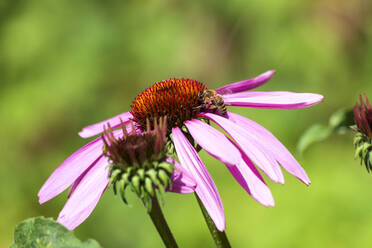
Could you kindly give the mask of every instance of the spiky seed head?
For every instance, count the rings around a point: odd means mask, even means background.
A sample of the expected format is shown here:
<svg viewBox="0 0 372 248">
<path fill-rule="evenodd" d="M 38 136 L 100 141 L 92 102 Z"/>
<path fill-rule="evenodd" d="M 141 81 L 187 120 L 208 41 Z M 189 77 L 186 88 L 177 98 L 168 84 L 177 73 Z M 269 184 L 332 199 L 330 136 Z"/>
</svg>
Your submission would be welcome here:
<svg viewBox="0 0 372 248">
<path fill-rule="evenodd" d="M 105 155 L 111 163 L 110 168 L 110 185 L 113 185 L 114 193 L 117 194 L 117 186 L 119 186 L 120 195 L 125 204 L 127 203 L 125 192 L 128 187 L 142 200 L 148 210 L 151 211 L 151 197 L 154 197 L 157 190 L 162 195 L 165 190 L 171 187 L 172 183 L 171 178 L 174 169 L 172 164 L 167 163 L 165 160 L 167 156 L 167 136 L 167 117 L 163 117 L 158 119 L 154 119 L 152 126 L 147 119 L 145 132 L 137 133 L 135 131 L 127 132 L 127 127 L 123 122 L 121 127 L 123 136 L 115 137 L 113 130 L 109 125 L 104 128 L 104 133 L 102 137 L 105 145 L 103 149 Z M 132 130 L 136 130 L 132 122 Z"/>
</svg>

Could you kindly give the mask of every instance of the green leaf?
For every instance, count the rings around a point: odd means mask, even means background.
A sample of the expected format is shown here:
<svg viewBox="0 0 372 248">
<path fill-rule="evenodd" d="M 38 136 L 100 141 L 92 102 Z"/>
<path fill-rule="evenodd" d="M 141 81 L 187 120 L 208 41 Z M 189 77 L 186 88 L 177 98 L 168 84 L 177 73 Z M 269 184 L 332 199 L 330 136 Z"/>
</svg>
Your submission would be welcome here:
<svg viewBox="0 0 372 248">
<path fill-rule="evenodd" d="M 84 242 L 81 241 L 74 236 L 73 233 L 60 224 L 56 222 L 51 218 L 35 217 L 26 220 L 20 223 L 16 228 L 14 234 L 14 243 L 9 247 L 14 248 L 100 248 L 101 246 L 94 240 L 88 240 Z"/>
<path fill-rule="evenodd" d="M 348 130 L 350 130 L 350 127 L 355 124 L 354 121 L 353 109 L 340 109 L 333 113 L 330 118 L 328 126 L 320 124 L 316 124 L 312 126 L 307 130 L 304 133 L 301 137 L 297 145 L 297 149 L 301 154 L 313 143 L 322 141 L 328 138 L 332 133 L 336 133 L 343 134 Z"/>
<path fill-rule="evenodd" d="M 297 146 L 298 151 L 302 154 L 310 145 L 316 142 L 322 141 L 329 137 L 330 136 L 332 132 L 332 128 L 328 126 L 319 124 L 316 124 L 312 126 L 301 136 Z"/>
<path fill-rule="evenodd" d="M 339 109 L 339 110 L 332 114 L 329 120 L 329 126 L 334 129 L 338 131 L 341 129 L 349 128 L 350 126 L 354 125 L 354 117 L 353 110 Z"/>
</svg>

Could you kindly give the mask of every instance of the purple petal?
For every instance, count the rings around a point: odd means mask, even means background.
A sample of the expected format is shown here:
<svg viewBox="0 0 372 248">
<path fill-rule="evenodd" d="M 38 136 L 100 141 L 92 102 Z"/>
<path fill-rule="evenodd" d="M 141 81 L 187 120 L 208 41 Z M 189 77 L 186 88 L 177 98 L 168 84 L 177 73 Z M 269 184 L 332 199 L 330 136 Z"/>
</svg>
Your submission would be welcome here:
<svg viewBox="0 0 372 248">
<path fill-rule="evenodd" d="M 182 172 L 181 167 L 182 166 L 171 158 L 167 158 L 167 162 L 174 164 L 176 168 L 175 169 L 172 175 L 172 179 L 173 183 L 172 188 L 170 191 L 171 192 L 185 194 L 193 193 L 195 191 L 196 185 L 196 184 L 192 177 L 188 176 L 185 172 Z"/>
<path fill-rule="evenodd" d="M 94 164 L 92 165 L 81 174 L 74 182 L 71 186 L 68 192 L 67 198 L 68 196 L 68 199 L 75 190 L 87 173 L 91 168 Z"/>
<path fill-rule="evenodd" d="M 210 113 L 201 113 L 200 116 L 205 117 L 213 121 L 218 125 L 231 136 L 234 140 L 241 148 L 248 157 L 274 182 L 284 184 L 284 179 L 283 175 L 279 166 L 275 160 L 267 150 L 268 149 L 264 147 L 253 138 L 245 129 L 241 127 L 237 124 L 226 118 Z"/>
<path fill-rule="evenodd" d="M 295 109 L 306 108 L 316 104 L 322 101 L 323 97 L 322 95 L 309 93 L 298 93 L 282 91 L 270 92 L 259 92 L 243 92 L 234 94 L 224 95 L 223 96 L 224 101 L 226 105 L 235 106 L 262 108 L 285 109 Z"/>
<path fill-rule="evenodd" d="M 251 79 L 245 80 L 230 84 L 224 86 L 217 89 L 216 88 L 217 93 L 221 94 L 222 95 L 227 94 L 236 93 L 249 90 L 258 87 L 266 82 L 271 79 L 275 72 L 274 70 L 270 70 L 257 76 L 257 77 Z"/>
<path fill-rule="evenodd" d="M 102 150 L 103 144 L 101 136 L 85 145 L 70 156 L 56 169 L 44 184 L 38 194 L 40 204 L 41 204 L 53 198 L 65 190 L 89 167 L 102 156 Z"/>
<path fill-rule="evenodd" d="M 213 181 L 196 151 L 192 146 L 184 135 L 179 127 L 174 127 L 172 130 L 173 140 L 177 154 L 181 163 L 182 170 L 187 171 L 188 174 L 191 175 L 197 184 L 196 190 L 195 190 L 199 197 L 215 224 L 217 229 L 221 231 L 225 230 L 225 219 L 224 212 L 221 200 L 219 194 L 215 185 Z"/>
<path fill-rule="evenodd" d="M 74 183 L 70 191 L 74 190 L 75 184 L 79 182 L 79 177 L 98 159 L 103 156 L 103 146 L 104 144 L 101 137 L 98 137 L 81 148 L 67 158 L 52 174 L 44 184 L 38 193 L 39 199 L 40 204 L 41 204 L 53 198 L 62 192 Z M 113 135 L 118 138 L 123 136 L 122 130 L 113 130 Z"/>
<path fill-rule="evenodd" d="M 237 181 L 252 197 L 254 199 L 261 204 L 267 207 L 275 205 L 273 197 L 271 192 L 269 188 L 265 183 L 261 176 L 255 167 L 249 159 L 245 158 L 245 159 L 240 161 L 237 165 L 231 166 L 227 166 L 228 169 Z"/>
<path fill-rule="evenodd" d="M 109 180 L 108 176 L 109 168 L 107 158 L 101 157 L 97 162 L 87 173 L 76 188 L 70 197 L 62 210 L 59 215 L 57 221 L 66 227 L 67 229 L 72 230 L 82 223 L 91 213 L 97 204 L 108 184 Z"/>
<path fill-rule="evenodd" d="M 207 124 L 199 120 L 193 119 L 185 122 L 185 124 L 195 141 L 206 151 L 211 155 L 220 161 L 227 165 L 234 165 L 238 163 L 241 159 L 241 154 L 226 136 L 214 128 Z"/>
<path fill-rule="evenodd" d="M 223 134 L 209 125 L 199 120 L 191 120 L 191 121 L 184 122 L 190 133 L 198 144 L 207 152 L 220 161 L 227 165 L 227 167 L 231 173 L 243 188 L 256 200 L 264 206 L 274 206 L 274 200 L 270 190 L 263 180 L 261 176 L 250 160 L 245 155 L 235 144 Z"/>
<path fill-rule="evenodd" d="M 293 156 L 279 140 L 269 131 L 257 123 L 242 116 L 234 113 L 228 112 L 228 118 L 234 122 L 244 127 L 245 131 L 246 130 L 256 137 L 257 142 L 261 142 L 265 146 L 270 148 L 274 157 L 281 165 L 285 169 L 292 174 L 298 178 L 307 185 L 310 184 L 310 180 L 305 171 L 296 160 Z"/>
<path fill-rule="evenodd" d="M 121 124 L 121 120 L 126 124 L 128 124 L 130 119 L 132 116 L 129 111 L 124 113 L 120 114 L 111 118 L 92 125 L 84 127 L 79 133 L 79 134 L 82 138 L 86 138 L 94 136 L 103 132 L 103 127 L 108 125 L 109 123 L 112 128 L 116 128 L 120 126 Z"/>
</svg>

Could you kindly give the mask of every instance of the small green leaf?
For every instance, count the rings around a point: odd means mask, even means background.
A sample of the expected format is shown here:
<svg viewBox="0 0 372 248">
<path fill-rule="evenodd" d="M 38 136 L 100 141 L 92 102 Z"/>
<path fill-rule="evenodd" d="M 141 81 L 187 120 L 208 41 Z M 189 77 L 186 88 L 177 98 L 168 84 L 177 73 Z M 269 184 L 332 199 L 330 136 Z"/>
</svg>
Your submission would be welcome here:
<svg viewBox="0 0 372 248">
<path fill-rule="evenodd" d="M 301 137 L 298 143 L 297 148 L 300 153 L 302 153 L 312 144 L 316 142 L 322 141 L 329 137 L 330 136 L 332 132 L 332 128 L 329 127 L 324 125 L 318 124 L 314 124 L 316 125 L 311 126 Z"/>
<path fill-rule="evenodd" d="M 343 129 L 348 128 L 353 125 L 354 125 L 354 119 L 353 110 L 339 109 L 339 110 L 332 114 L 329 120 L 329 126 L 334 129 Z"/>
<path fill-rule="evenodd" d="M 345 131 L 351 130 L 351 126 L 355 124 L 354 121 L 353 109 L 340 109 L 333 113 L 330 118 L 328 126 L 320 124 L 316 124 L 312 126 L 301 136 L 299 141 L 297 145 L 297 149 L 301 154 L 313 143 L 322 141 L 326 139 L 333 133 L 343 134 L 347 132 Z"/>
<path fill-rule="evenodd" d="M 14 234 L 14 243 L 9 247 L 14 248 L 100 248 L 101 246 L 94 240 L 88 240 L 84 242 L 81 241 L 74 236 L 73 233 L 63 226 L 50 218 L 38 217 L 34 217 L 26 220 L 20 223 L 16 228 Z"/>
</svg>

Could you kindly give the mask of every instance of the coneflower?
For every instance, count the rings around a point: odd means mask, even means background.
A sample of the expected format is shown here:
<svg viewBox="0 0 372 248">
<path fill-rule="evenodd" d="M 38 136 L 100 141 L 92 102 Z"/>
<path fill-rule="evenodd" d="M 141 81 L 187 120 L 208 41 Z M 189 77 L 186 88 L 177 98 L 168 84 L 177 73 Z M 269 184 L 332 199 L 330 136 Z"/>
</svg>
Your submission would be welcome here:
<svg viewBox="0 0 372 248">
<path fill-rule="evenodd" d="M 237 114 L 227 111 L 227 106 L 236 106 L 260 108 L 289 109 L 296 109 L 309 107 L 322 101 L 323 96 L 309 93 L 297 93 L 284 91 L 266 92 L 259 91 L 253 92 L 247 91 L 263 84 L 273 76 L 274 71 L 268 71 L 255 78 L 227 85 L 215 90 L 210 90 L 202 83 L 195 80 L 175 78 L 156 83 L 144 91 L 134 99 L 131 111 L 85 128 L 79 134 L 83 137 L 89 137 L 104 132 L 103 127 L 109 123 L 113 129 L 121 126 L 120 119 L 126 124 L 132 121 L 136 130 L 145 131 L 148 119 L 152 129 L 155 124 L 154 120 L 162 116 L 167 116 L 167 136 L 171 139 L 180 162 L 180 169 L 186 174 L 191 176 L 197 185 L 195 191 L 220 232 L 225 229 L 225 220 L 223 206 L 217 189 L 211 177 L 199 156 L 196 148 L 202 148 L 211 155 L 225 164 L 230 172 L 240 185 L 256 200 L 264 206 L 274 206 L 274 201 L 270 190 L 257 170 L 256 166 L 272 180 L 277 183 L 284 184 L 284 178 L 280 167 L 282 167 L 308 185 L 310 181 L 306 173 L 296 160 L 280 141 L 266 129 L 257 123 Z M 227 134 L 221 132 L 209 125 L 210 121 L 214 122 L 222 128 Z"/>
</svg>

